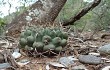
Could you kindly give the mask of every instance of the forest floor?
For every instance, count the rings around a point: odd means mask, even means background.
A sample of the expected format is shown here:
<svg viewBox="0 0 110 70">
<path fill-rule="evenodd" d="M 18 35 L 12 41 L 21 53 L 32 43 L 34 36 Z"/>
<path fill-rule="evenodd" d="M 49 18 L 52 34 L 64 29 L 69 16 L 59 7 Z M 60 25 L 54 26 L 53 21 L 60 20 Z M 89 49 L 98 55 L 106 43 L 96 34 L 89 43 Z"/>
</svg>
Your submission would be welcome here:
<svg viewBox="0 0 110 70">
<path fill-rule="evenodd" d="M 102 46 L 110 43 L 110 33 L 105 31 L 101 31 L 96 34 L 94 34 L 94 36 L 90 39 L 89 37 L 93 34 L 90 32 L 84 32 L 79 35 L 81 36 L 77 38 L 71 35 L 69 38 L 68 42 L 68 46 L 67 44 L 65 52 L 63 52 L 57 56 L 49 57 L 34 57 L 36 58 L 32 57 L 24 56 L 23 55 L 19 58 L 16 61 L 24 59 L 28 59 L 30 62 L 28 64 L 24 65 L 22 65 L 17 69 L 16 70 L 68 70 L 72 70 L 72 67 L 80 65 L 84 65 L 87 69 L 88 70 L 100 70 L 105 66 L 106 66 L 110 65 L 110 62 L 106 62 L 99 64 L 95 65 L 97 64 L 88 64 L 82 63 L 79 61 L 78 60 L 74 61 L 74 62 L 70 67 L 66 68 L 64 67 L 64 69 L 63 68 L 63 67 L 59 67 L 55 66 L 57 67 L 53 66 L 56 64 L 52 65 L 50 65 L 47 63 L 52 62 L 50 63 L 54 62 L 58 62 L 58 60 L 62 57 L 74 56 L 76 58 L 80 55 L 87 55 L 92 52 L 98 53 L 100 52 L 97 52 L 98 48 Z M 110 57 L 109 55 L 103 56 L 104 55 L 100 55 L 99 57 L 109 59 Z M 51 69 L 48 69 L 48 65 L 49 65 L 49 68 Z M 80 70 L 84 70 L 86 69 L 82 69 Z"/>
<path fill-rule="evenodd" d="M 19 70 L 49 70 L 45 68 L 47 67 L 45 66 L 49 65 L 46 63 L 53 62 L 58 62 L 58 60 L 62 57 L 73 56 L 77 58 L 79 55 L 87 55 L 92 52 L 94 52 L 99 53 L 97 52 L 98 48 L 102 46 L 110 43 L 110 37 L 108 32 L 99 32 L 92 37 L 94 38 L 88 39 L 88 37 L 93 33 L 89 32 L 84 32 L 86 33 L 82 33 L 83 39 L 83 41 L 81 38 L 77 38 L 70 36 L 70 40 L 68 41 L 69 43 L 67 47 L 67 50 L 60 55 L 56 57 L 48 57 L 44 58 L 44 57 L 39 58 L 38 56 L 38 58 L 28 57 L 24 57 L 22 58 L 26 58 L 30 60 L 30 63 L 26 65 L 22 68 Z M 74 61 L 76 62 L 70 66 L 70 68 L 64 69 L 61 68 L 63 67 L 59 68 L 61 67 L 57 67 L 50 65 L 49 66 L 50 70 L 72 70 L 71 67 L 77 66 L 79 65 L 83 65 L 89 70 L 101 70 L 104 66 L 109 65 L 110 65 L 110 64 L 108 61 L 107 63 L 105 62 L 100 64 L 94 65 L 96 64 L 85 64 L 78 61 Z M 101 55 L 99 56 L 103 58 L 104 57 L 108 59 L 110 58 L 109 56 L 101 56 Z M 73 48 L 74 48 L 74 50 L 70 49 Z M 85 69 L 80 69 L 83 70 Z"/>
</svg>

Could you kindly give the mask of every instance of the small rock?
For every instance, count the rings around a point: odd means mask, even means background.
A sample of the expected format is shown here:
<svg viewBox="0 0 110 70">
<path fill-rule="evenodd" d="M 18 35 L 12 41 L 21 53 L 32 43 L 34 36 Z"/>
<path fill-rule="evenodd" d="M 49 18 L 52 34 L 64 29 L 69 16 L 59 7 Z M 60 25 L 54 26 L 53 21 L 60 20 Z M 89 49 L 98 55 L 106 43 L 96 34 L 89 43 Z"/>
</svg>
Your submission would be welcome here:
<svg viewBox="0 0 110 70">
<path fill-rule="evenodd" d="M 78 66 L 72 67 L 72 70 L 88 70 L 84 65 L 80 65 Z"/>
<path fill-rule="evenodd" d="M 101 54 L 109 54 L 110 56 L 110 44 L 106 45 L 105 45 L 99 48 L 98 50 L 100 53 Z"/>
<path fill-rule="evenodd" d="M 91 52 L 90 54 L 89 52 L 89 55 L 100 56 L 100 53 Z"/>
<path fill-rule="evenodd" d="M 19 52 L 18 52 L 13 52 L 12 56 L 16 59 L 22 56 L 21 55 Z"/>
<path fill-rule="evenodd" d="M 60 70 L 69 70 L 67 69 L 61 68 L 63 69 Z"/>
<path fill-rule="evenodd" d="M 18 62 L 16 63 L 21 67 L 22 67 L 27 64 L 31 62 L 27 59 L 23 59 Z"/>
<path fill-rule="evenodd" d="M 50 68 L 48 64 L 46 66 L 46 70 L 50 70 Z"/>
<path fill-rule="evenodd" d="M 100 64 L 101 62 L 101 58 L 99 57 L 97 57 L 93 55 L 81 55 L 78 57 L 80 62 L 84 63 L 93 64 Z"/>
<path fill-rule="evenodd" d="M 67 58 L 71 60 L 72 61 L 78 61 L 78 59 L 73 56 L 68 56 Z"/>
<path fill-rule="evenodd" d="M 109 63 L 110 63 L 110 60 L 104 62 Z"/>
<path fill-rule="evenodd" d="M 15 52 L 19 52 L 20 50 L 21 49 L 17 48 L 13 51 Z"/>
<path fill-rule="evenodd" d="M 0 64 L 0 70 L 3 69 L 5 69 L 10 67 L 12 66 L 8 63 L 4 63 Z"/>
<path fill-rule="evenodd" d="M 106 61 L 110 61 L 108 60 L 110 59 L 102 57 L 101 59 Z"/>
<path fill-rule="evenodd" d="M 97 48 L 99 46 L 92 45 L 88 46 L 92 48 Z"/>
<path fill-rule="evenodd" d="M 55 67 L 58 67 L 65 68 L 65 66 L 59 63 L 55 62 L 49 62 L 49 64 Z"/>
<path fill-rule="evenodd" d="M 110 70 L 110 66 L 105 66 L 105 67 L 100 70 Z"/>
<path fill-rule="evenodd" d="M 67 67 L 75 62 L 67 57 L 61 57 L 59 60 L 60 63 Z"/>
</svg>

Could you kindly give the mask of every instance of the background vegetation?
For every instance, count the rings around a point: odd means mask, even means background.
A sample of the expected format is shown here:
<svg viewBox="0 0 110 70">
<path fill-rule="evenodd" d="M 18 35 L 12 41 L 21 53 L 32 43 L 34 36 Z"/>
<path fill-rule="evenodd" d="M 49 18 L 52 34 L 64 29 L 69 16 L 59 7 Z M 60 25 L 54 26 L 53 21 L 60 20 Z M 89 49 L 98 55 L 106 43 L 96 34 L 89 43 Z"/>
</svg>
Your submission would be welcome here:
<svg viewBox="0 0 110 70">
<path fill-rule="evenodd" d="M 109 24 L 110 18 L 110 7 L 109 3 L 110 5 L 110 0 L 102 0 L 101 4 L 95 8 L 95 9 L 91 11 L 79 20 L 80 21 L 75 22 L 75 25 L 73 26 L 77 27 L 77 29 L 81 30 L 83 29 L 87 31 L 92 31 L 97 29 L 102 30 L 100 29 L 108 30 L 109 28 L 110 22 Z M 67 2 L 60 13 L 57 19 L 59 22 L 70 18 L 72 16 L 73 16 L 78 13 L 79 9 L 80 10 L 89 4 L 88 2 L 83 2 L 83 0 L 68 0 Z M 23 5 L 18 7 L 16 10 L 16 12 L 10 13 L 8 13 L 10 14 L 1 18 L 0 19 L 0 35 L 2 34 L 4 30 L 4 26 L 7 24 L 8 24 L 17 16 L 24 11 L 30 7 L 25 5 L 27 4 L 25 3 L 31 2 L 28 0 L 20 0 L 21 2 L 23 1 Z M 0 16 L 2 15 L 2 12 L 0 12 L 1 13 Z M 3 4 L 3 2 L 0 3 Z"/>
</svg>

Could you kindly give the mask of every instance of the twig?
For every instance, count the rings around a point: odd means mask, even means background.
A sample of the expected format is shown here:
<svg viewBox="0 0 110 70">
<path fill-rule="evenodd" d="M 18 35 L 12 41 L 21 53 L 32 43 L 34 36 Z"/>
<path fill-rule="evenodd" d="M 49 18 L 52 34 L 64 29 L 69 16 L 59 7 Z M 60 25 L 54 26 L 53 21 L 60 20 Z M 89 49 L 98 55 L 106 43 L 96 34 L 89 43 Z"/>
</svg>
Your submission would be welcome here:
<svg viewBox="0 0 110 70">
<path fill-rule="evenodd" d="M 7 60 L 9 60 L 11 64 L 15 69 L 16 67 L 17 69 L 18 65 L 15 60 L 12 56 L 10 52 L 10 51 L 5 49 L 5 51 L 7 55 Z"/>
</svg>

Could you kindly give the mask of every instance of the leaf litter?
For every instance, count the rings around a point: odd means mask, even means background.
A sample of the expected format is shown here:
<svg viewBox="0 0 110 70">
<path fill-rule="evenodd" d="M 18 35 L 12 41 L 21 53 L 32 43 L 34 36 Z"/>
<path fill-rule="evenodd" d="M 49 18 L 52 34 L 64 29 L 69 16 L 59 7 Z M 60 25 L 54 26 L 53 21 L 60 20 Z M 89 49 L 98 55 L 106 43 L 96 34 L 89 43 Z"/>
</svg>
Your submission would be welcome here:
<svg viewBox="0 0 110 70">
<path fill-rule="evenodd" d="M 71 36 L 68 42 L 69 42 L 65 49 L 66 51 L 61 52 L 58 56 L 52 57 L 43 57 L 37 58 L 29 57 L 25 55 L 24 54 L 23 56 L 21 51 L 18 52 L 20 53 L 15 55 L 17 55 L 21 54 L 20 56 L 15 59 L 12 55 L 13 54 L 15 49 L 17 49 L 18 46 L 16 42 L 18 40 L 16 39 L 9 39 L 12 40 L 17 40 L 15 41 L 10 41 L 5 38 L 6 39 L 1 38 L 0 41 L 0 46 L 1 50 L 0 54 L 1 52 L 4 56 L 5 54 L 5 61 L 4 63 L 0 63 L 0 64 L 4 64 L 6 63 L 10 65 L 6 66 L 5 67 L 4 69 L 12 68 L 18 70 L 27 70 L 25 69 L 32 70 L 56 70 L 54 69 L 59 70 L 71 70 L 77 66 L 78 66 L 80 67 L 76 69 L 80 69 L 82 67 L 79 65 L 83 65 L 82 68 L 86 70 L 86 69 L 89 70 L 107 70 L 107 69 L 109 70 L 110 66 L 107 66 L 108 63 L 110 63 L 110 56 L 108 55 L 101 55 L 99 51 L 98 52 L 98 48 L 107 44 L 109 44 L 110 40 L 108 38 L 109 37 L 107 33 L 107 40 L 105 37 L 104 39 L 105 35 L 102 37 L 100 36 L 101 34 L 100 32 L 98 37 L 97 35 L 95 39 L 95 36 L 94 39 L 87 39 L 86 41 L 86 37 L 87 35 L 91 35 L 90 34 L 86 32 L 86 36 L 84 34 L 82 34 L 84 37 L 84 39 L 79 37 L 80 38 L 75 38 L 73 35 L 73 37 Z M 91 55 L 99 58 L 100 57 L 102 61 L 102 63 L 100 64 L 95 65 L 97 64 L 95 64 L 83 63 L 79 61 L 78 56 L 80 56 L 81 55 Z M 74 62 L 67 67 L 66 68 L 63 63 L 62 65 L 59 61 L 60 57 L 61 58 L 63 57 L 68 57 L 69 60 L 73 60 Z M 28 59 L 29 60 L 24 60 L 24 62 L 21 62 L 21 65 L 19 61 L 23 59 L 24 58 Z M 2 53 L 2 52 L 3 51 L 8 51 L 4 53 Z M 11 49 L 9 48 L 7 47 L 11 47 Z M 11 42 L 11 46 L 10 44 Z M 13 44 L 14 42 L 14 46 Z M 22 64 L 23 63 L 25 64 Z"/>
</svg>

